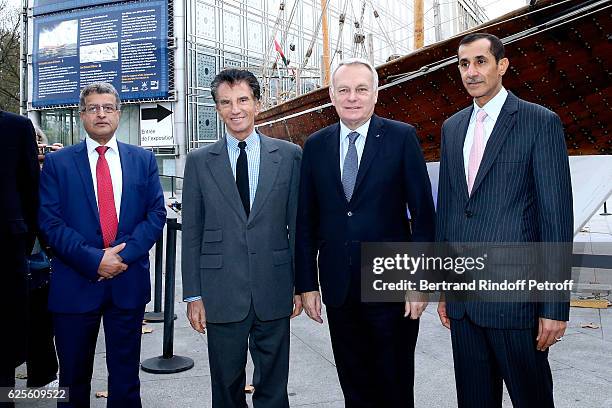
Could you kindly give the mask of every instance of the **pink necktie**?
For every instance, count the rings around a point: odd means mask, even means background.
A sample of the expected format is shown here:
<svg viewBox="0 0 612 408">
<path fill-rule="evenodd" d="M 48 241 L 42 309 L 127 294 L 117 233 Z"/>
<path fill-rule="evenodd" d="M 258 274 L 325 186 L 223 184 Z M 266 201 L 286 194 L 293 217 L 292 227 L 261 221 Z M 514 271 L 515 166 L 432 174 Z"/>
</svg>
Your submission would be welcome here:
<svg viewBox="0 0 612 408">
<path fill-rule="evenodd" d="M 104 154 L 110 148 L 106 146 L 99 146 L 95 148 L 99 155 L 96 166 L 96 173 L 99 214 L 103 240 L 105 249 L 109 247 L 111 242 L 115 240 L 118 226 L 118 222 L 115 205 L 112 181 L 108 164 Z"/>
<path fill-rule="evenodd" d="M 482 109 L 477 112 L 473 143 L 471 147 L 468 165 L 468 193 L 471 195 L 472 190 L 477 173 L 484 154 L 485 147 L 484 136 L 485 138 L 484 121 L 487 116 L 486 112 Z"/>
</svg>

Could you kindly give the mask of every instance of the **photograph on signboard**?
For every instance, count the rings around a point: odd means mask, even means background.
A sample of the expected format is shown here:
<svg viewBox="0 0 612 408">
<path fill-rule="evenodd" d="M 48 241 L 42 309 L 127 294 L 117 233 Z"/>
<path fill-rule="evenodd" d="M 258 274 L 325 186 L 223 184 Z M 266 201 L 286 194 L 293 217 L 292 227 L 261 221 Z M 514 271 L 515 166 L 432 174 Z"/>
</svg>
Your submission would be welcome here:
<svg viewBox="0 0 612 408">
<path fill-rule="evenodd" d="M 110 42 L 112 43 L 93 44 L 95 45 L 84 46 L 80 47 L 80 62 L 83 63 L 93 62 L 110 61 L 114 61 L 118 59 L 119 55 L 119 46 L 118 42 Z"/>
<path fill-rule="evenodd" d="M 39 31 L 39 36 L 38 51 L 40 59 L 47 59 L 61 57 L 71 57 L 77 55 L 78 27 L 78 20 L 63 21 L 53 25 L 48 28 L 44 28 Z"/>
</svg>

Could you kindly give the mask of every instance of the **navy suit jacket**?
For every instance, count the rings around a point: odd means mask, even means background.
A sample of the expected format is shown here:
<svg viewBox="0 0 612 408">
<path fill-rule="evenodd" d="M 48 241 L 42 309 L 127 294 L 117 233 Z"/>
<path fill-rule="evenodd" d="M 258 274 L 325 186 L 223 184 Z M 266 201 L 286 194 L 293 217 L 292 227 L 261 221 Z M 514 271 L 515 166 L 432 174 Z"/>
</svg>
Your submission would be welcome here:
<svg viewBox="0 0 612 408">
<path fill-rule="evenodd" d="M 435 216 L 430 183 L 424 159 L 414 127 L 404 123 L 386 119 L 373 115 L 371 120 L 351 202 L 346 200 L 341 182 L 339 159 L 340 124 L 336 123 L 313 134 L 305 141 L 302 162 L 296 233 L 296 293 L 319 290 L 319 279 L 325 303 L 330 306 L 339 306 L 345 303 L 351 279 L 359 279 L 361 242 L 404 242 L 408 241 L 433 242 L 435 229 Z M 411 226 L 407 213 L 408 207 L 412 218 Z"/>
<path fill-rule="evenodd" d="M 463 153 L 464 142 L 473 106 L 466 108 L 449 118 L 443 125 L 437 208 L 436 240 L 451 243 L 469 242 L 526 243 L 530 242 L 571 243 L 573 239 L 572 191 L 566 145 L 561 121 L 555 113 L 541 106 L 521 100 L 510 91 L 486 146 L 485 152 L 473 186 L 472 195 L 468 196 Z M 504 329 L 516 329 L 534 327 L 539 317 L 561 320 L 569 320 L 569 302 L 519 303 L 448 302 L 447 307 L 449 317 L 458 319 L 467 314 L 477 324 L 484 327 Z M 550 276 L 569 278 L 571 269 L 555 271 Z M 545 267 L 558 267 L 552 259 Z"/>
<path fill-rule="evenodd" d="M 111 247 L 125 242 L 126 246 L 119 254 L 129 268 L 112 279 L 98 281 L 97 269 L 103 256 L 103 245 L 99 217 L 85 141 L 47 155 L 41 176 L 39 221 L 41 231 L 54 253 L 49 300 L 49 310 L 61 313 L 83 313 L 94 310 L 103 303 L 106 286 L 110 286 L 113 303 L 120 308 L 131 309 L 143 306 L 150 300 L 149 251 L 163 230 L 166 217 L 163 194 L 158 175 L 158 170 L 154 154 L 139 147 L 118 142 L 118 147 L 122 170 L 122 197 L 117 236 Z"/>
</svg>

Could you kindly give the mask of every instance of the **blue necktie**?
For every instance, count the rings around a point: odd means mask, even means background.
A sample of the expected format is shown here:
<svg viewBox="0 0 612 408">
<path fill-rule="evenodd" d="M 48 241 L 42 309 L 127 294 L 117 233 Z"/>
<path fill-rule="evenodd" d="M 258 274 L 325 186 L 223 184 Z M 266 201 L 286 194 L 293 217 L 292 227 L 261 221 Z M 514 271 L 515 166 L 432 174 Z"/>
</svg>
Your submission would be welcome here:
<svg viewBox="0 0 612 408">
<path fill-rule="evenodd" d="M 346 199 L 350 201 L 353 194 L 358 171 L 358 157 L 355 142 L 360 135 L 358 132 L 352 132 L 348 135 L 349 141 L 349 145 L 347 153 L 344 160 L 342 178 L 342 183 Z"/>
</svg>

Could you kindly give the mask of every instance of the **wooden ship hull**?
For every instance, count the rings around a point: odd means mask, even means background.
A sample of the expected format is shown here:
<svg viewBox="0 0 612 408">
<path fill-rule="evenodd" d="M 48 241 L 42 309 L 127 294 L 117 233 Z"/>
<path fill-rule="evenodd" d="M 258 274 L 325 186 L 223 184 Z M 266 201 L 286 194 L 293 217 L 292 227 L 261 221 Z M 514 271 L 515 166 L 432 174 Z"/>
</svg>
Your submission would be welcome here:
<svg viewBox="0 0 612 408">
<path fill-rule="evenodd" d="M 504 86 L 523 99 L 546 106 L 560 116 L 564 124 L 569 155 L 591 155 L 612 154 L 612 138 L 609 127 L 612 117 L 611 61 L 612 55 L 612 0 L 588 1 L 561 1 L 543 0 L 503 16 L 469 31 L 485 31 L 496 35 L 504 41 L 510 67 L 503 80 Z M 457 66 L 456 53 L 459 41 L 466 33 L 444 40 L 377 67 L 380 80 L 378 103 L 375 112 L 381 116 L 410 123 L 415 126 L 427 161 L 439 161 L 440 131 L 443 121 L 470 104 L 471 99 L 463 87 Z M 330 103 L 328 87 L 324 87 L 263 111 L 257 116 L 257 126 L 265 134 L 303 145 L 307 137 L 315 131 L 338 121 L 334 107 Z"/>
</svg>

